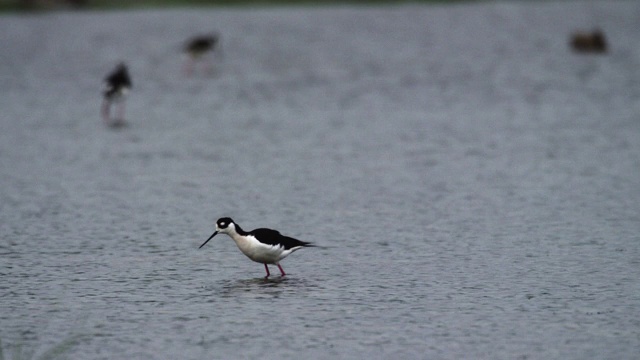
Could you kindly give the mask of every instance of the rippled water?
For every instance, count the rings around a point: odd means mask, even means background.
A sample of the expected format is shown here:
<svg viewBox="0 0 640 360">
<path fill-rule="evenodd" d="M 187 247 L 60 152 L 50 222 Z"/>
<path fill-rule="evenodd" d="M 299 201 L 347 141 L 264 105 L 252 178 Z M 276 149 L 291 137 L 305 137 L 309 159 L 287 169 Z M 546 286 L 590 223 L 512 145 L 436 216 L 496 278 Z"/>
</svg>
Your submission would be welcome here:
<svg viewBox="0 0 640 360">
<path fill-rule="evenodd" d="M 421 6 L 231 9 L 1 15 L 0 100 L 0 338 L 3 358 L 73 359 L 340 358 L 634 359 L 640 350 L 640 91 L 639 2 L 520 2 Z M 289 276 L 263 279 L 264 267 L 245 258 L 227 236 L 219 236 L 199 250 L 221 216 L 231 216 L 246 229 L 268 226 L 321 247 L 300 250 L 281 263 Z M 121 59 L 129 64 L 134 86 L 127 105 L 128 127 L 115 130 L 104 127 L 99 118 L 100 80 Z M 181 72 L 180 44 L 187 36 L 216 29 L 223 35 L 223 54 L 215 59 L 215 72 L 186 78 Z M 603 56 L 579 56 L 566 47 L 570 31 L 600 26 L 610 39 L 611 52 Z"/>
</svg>

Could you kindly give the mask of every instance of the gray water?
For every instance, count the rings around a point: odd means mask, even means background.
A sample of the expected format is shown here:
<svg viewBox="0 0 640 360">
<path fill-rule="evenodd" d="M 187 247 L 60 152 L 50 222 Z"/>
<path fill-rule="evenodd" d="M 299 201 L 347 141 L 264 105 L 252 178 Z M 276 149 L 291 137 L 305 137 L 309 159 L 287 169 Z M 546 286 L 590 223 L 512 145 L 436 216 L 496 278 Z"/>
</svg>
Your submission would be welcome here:
<svg viewBox="0 0 640 360">
<path fill-rule="evenodd" d="M 640 349 L 640 1 L 592 2 L 492 2 L 476 4 L 363 7 L 150 10 L 127 12 L 61 12 L 0 15 L 0 262 L 0 358 L 70 359 L 338 359 L 635 359 Z M 299 250 L 281 263 L 289 276 L 264 279 L 264 267 L 245 258 L 227 236 L 218 236 L 199 251 L 198 247 L 213 231 L 216 218 L 229 215 L 246 229 L 269 227 L 321 247 Z M 128 62 L 134 86 L 127 103 L 127 128 L 109 129 L 99 117 L 101 79 L 121 60 Z M 223 54 L 214 57 L 214 72 L 184 77 L 180 45 L 188 36 L 217 29 L 223 35 Z M 571 31 L 601 26 L 612 45 L 607 55 L 577 55 L 566 47 Z"/>
</svg>

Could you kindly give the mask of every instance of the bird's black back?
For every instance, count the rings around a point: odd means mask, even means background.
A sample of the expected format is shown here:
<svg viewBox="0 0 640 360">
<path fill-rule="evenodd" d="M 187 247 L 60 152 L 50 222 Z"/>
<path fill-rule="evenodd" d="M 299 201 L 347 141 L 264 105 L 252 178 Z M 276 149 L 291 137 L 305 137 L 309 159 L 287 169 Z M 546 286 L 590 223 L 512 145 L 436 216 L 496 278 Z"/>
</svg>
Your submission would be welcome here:
<svg viewBox="0 0 640 360">
<path fill-rule="evenodd" d="M 132 83 L 127 68 L 124 64 L 120 64 L 116 69 L 105 78 L 105 80 L 110 88 L 120 89 L 121 88 L 132 88 Z"/>
<path fill-rule="evenodd" d="M 281 246 L 286 250 L 296 247 L 314 246 L 311 243 L 302 241 L 283 235 L 278 231 L 266 228 L 261 228 L 251 231 L 249 234 L 254 236 L 260 242 L 268 245 Z"/>
<path fill-rule="evenodd" d="M 194 53 L 203 53 L 212 49 L 216 44 L 219 38 L 215 35 L 211 35 L 207 36 L 199 36 L 192 39 L 186 44 L 185 49 L 187 52 Z"/>
</svg>

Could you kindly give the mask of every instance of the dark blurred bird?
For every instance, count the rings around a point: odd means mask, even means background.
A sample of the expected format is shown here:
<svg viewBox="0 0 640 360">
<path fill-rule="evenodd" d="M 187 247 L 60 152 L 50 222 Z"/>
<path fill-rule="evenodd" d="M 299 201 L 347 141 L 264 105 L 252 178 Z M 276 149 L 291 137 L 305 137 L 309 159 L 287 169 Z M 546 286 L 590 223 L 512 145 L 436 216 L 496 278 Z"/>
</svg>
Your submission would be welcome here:
<svg viewBox="0 0 640 360">
<path fill-rule="evenodd" d="M 101 111 L 105 123 L 111 126 L 118 126 L 124 124 L 125 96 L 132 87 L 131 79 L 126 66 L 124 63 L 119 63 L 111 73 L 105 77 L 105 89 L 103 93 L 104 98 Z M 110 114 L 111 105 L 115 102 L 118 104 L 117 115 L 114 119 L 111 119 Z"/>
<path fill-rule="evenodd" d="M 209 53 L 214 51 L 218 47 L 219 49 L 219 35 L 214 33 L 210 34 L 202 35 L 192 37 L 185 43 L 184 50 L 188 57 L 184 70 L 187 75 L 189 75 L 193 72 L 196 62 L 201 61 Z M 203 62 L 203 67 L 207 72 L 211 71 L 209 62 Z"/>
<path fill-rule="evenodd" d="M 575 52 L 584 53 L 607 53 L 607 42 L 604 33 L 600 29 L 596 29 L 589 33 L 583 33 L 577 32 L 571 35 L 570 44 L 572 48 Z"/>
</svg>

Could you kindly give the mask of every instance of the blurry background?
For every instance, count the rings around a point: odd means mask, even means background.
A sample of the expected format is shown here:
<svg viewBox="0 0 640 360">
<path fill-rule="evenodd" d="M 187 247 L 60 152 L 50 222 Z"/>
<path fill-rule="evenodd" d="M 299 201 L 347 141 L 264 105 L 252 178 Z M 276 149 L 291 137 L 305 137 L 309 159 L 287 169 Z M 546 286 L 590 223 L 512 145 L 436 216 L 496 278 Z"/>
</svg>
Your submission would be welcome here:
<svg viewBox="0 0 640 360">
<path fill-rule="evenodd" d="M 341 4 L 373 4 L 377 3 L 384 4 L 395 4 L 406 3 L 406 0 L 353 0 L 347 1 L 331 0 L 236 0 L 0 0 L 0 9 L 21 10 L 36 10 L 70 8 L 125 8 L 148 7 L 182 6 L 237 5 L 262 5 L 285 4 L 295 5 L 300 4 L 314 5 Z M 423 0 L 417 2 L 454 2 L 460 0 Z"/>
</svg>

